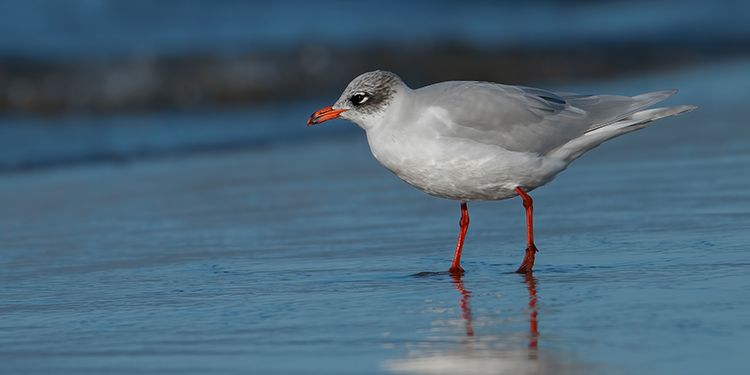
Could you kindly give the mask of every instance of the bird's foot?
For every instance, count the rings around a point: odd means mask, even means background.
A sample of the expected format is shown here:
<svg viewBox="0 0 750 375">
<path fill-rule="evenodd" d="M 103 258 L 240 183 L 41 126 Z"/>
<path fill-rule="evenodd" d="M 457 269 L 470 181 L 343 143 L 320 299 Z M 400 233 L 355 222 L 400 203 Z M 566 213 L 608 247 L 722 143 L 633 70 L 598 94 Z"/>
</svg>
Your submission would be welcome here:
<svg viewBox="0 0 750 375">
<path fill-rule="evenodd" d="M 459 265 L 453 265 L 448 271 L 449 273 L 453 275 L 463 275 L 465 272 L 463 268 Z"/>
<path fill-rule="evenodd" d="M 538 250 L 533 243 L 527 246 L 524 258 L 521 265 L 516 271 L 516 273 L 524 274 L 528 274 L 532 273 L 533 266 L 535 261 L 535 255 Z"/>
</svg>

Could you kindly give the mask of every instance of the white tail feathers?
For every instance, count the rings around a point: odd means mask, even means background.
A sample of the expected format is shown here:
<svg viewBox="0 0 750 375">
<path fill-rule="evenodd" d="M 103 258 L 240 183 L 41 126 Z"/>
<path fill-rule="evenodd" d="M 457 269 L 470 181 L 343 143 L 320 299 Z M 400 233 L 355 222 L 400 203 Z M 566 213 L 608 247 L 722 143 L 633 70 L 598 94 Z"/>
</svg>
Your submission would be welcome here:
<svg viewBox="0 0 750 375">
<path fill-rule="evenodd" d="M 656 108 L 644 110 L 634 113 L 627 117 L 606 126 L 593 129 L 584 134 L 595 134 L 599 132 L 611 132 L 615 130 L 634 127 L 639 127 L 635 129 L 629 129 L 625 132 L 629 132 L 643 127 L 649 123 L 659 119 L 688 112 L 694 110 L 697 106 L 687 105 L 681 106 Z"/>
<path fill-rule="evenodd" d="M 599 112 L 605 113 L 609 116 L 611 116 L 608 120 L 593 124 L 587 131 L 592 131 L 625 119 L 638 112 L 670 97 L 676 94 L 678 91 L 673 89 L 641 94 L 633 97 L 624 97 L 609 95 L 601 95 L 597 96 L 598 100 L 587 105 L 583 102 L 582 108 L 591 114 L 595 114 Z M 610 106 L 607 102 L 611 102 Z"/>
<path fill-rule="evenodd" d="M 606 141 L 613 138 L 645 127 L 652 122 L 667 117 L 690 112 L 698 107 L 691 105 L 683 105 L 672 107 L 656 108 L 639 111 L 617 121 L 601 126 L 593 128 L 577 138 L 550 152 L 547 156 L 561 159 L 569 162 L 579 157 L 584 153 L 596 147 Z M 674 94 L 674 91 L 663 91 L 661 92 L 640 95 L 633 98 L 637 98 L 648 95 L 652 99 L 658 99 L 653 102 L 661 100 Z"/>
</svg>

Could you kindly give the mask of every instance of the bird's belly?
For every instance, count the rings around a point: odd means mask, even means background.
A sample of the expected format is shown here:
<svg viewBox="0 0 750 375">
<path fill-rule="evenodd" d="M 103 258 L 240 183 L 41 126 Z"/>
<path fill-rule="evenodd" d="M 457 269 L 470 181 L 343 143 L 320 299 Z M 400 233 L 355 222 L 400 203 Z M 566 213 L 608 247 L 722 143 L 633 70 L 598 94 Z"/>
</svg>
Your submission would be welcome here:
<svg viewBox="0 0 750 375">
<path fill-rule="evenodd" d="M 453 139 L 445 139 L 432 142 L 420 142 L 420 147 L 413 147 L 405 142 L 380 143 L 375 147 L 370 143 L 372 152 L 379 162 L 407 183 L 431 195 L 454 200 L 497 200 L 510 198 L 516 196 L 515 188 L 519 186 L 530 190 L 549 182 L 564 166 L 556 166 L 537 154 L 508 151 L 500 147 Z"/>
</svg>

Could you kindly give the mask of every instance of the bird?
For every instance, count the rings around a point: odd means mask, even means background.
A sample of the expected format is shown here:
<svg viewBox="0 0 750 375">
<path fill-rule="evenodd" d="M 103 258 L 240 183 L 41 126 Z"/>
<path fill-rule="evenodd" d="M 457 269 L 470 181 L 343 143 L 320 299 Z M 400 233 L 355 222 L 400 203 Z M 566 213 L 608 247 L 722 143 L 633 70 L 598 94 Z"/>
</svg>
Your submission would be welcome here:
<svg viewBox="0 0 750 375">
<path fill-rule="evenodd" d="M 335 103 L 314 112 L 307 121 L 307 127 L 338 118 L 353 122 L 365 131 L 370 150 L 377 161 L 408 184 L 430 195 L 460 202 L 459 234 L 449 272 L 462 275 L 461 256 L 469 225 L 468 201 L 501 200 L 520 197 L 526 214 L 526 245 L 524 257 L 516 272 L 523 274 L 532 273 L 538 249 L 534 241 L 533 220 L 533 199 L 528 193 L 548 183 L 580 156 L 610 139 L 644 128 L 656 120 L 692 111 L 698 107 L 691 105 L 651 108 L 655 104 L 674 95 L 676 90 L 655 91 L 634 96 L 580 94 L 482 81 L 446 81 L 414 89 L 407 86 L 399 76 L 389 71 L 377 70 L 359 75 L 349 83 Z"/>
</svg>

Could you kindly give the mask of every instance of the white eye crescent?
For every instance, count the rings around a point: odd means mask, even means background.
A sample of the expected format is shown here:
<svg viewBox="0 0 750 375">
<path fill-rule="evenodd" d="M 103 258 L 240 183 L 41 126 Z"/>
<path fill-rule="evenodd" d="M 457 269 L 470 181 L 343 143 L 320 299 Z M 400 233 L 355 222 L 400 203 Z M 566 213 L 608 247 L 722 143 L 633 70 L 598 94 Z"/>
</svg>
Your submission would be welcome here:
<svg viewBox="0 0 750 375">
<path fill-rule="evenodd" d="M 368 101 L 369 99 L 369 95 L 363 92 L 357 92 L 350 97 L 350 101 L 355 105 L 361 105 Z"/>
</svg>

